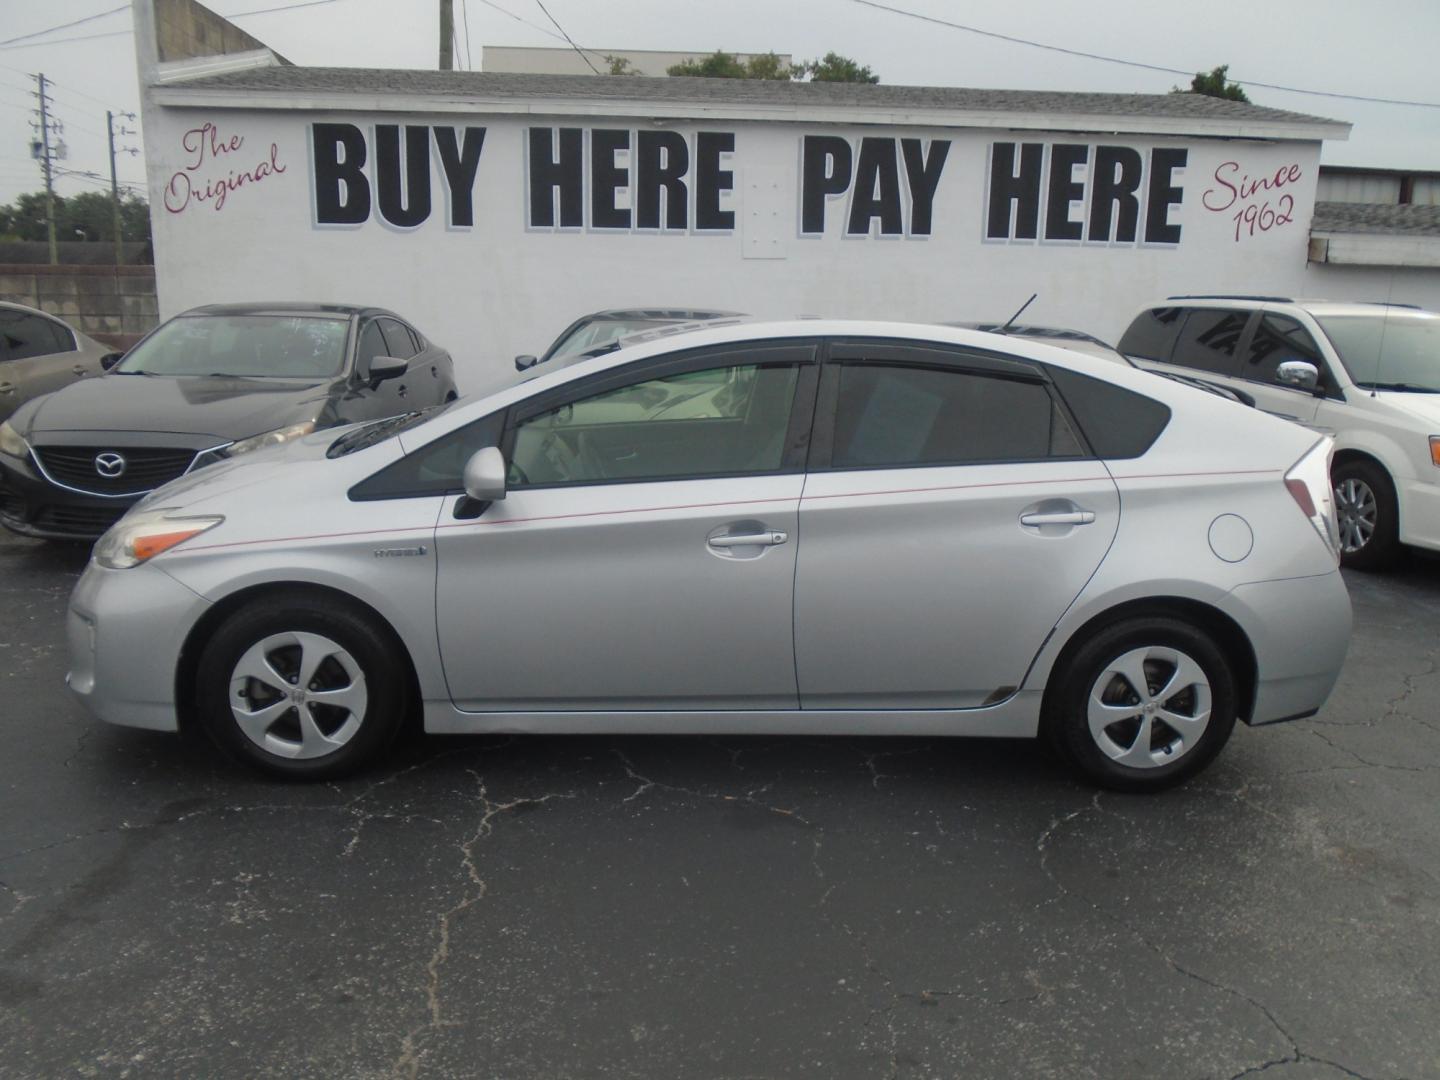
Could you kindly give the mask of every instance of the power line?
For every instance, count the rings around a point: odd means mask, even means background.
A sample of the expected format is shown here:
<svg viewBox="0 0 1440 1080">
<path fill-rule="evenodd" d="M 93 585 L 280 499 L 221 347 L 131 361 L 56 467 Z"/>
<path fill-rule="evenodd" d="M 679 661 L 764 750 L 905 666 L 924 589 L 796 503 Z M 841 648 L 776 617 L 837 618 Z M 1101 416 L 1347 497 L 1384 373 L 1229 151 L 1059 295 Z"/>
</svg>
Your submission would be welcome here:
<svg viewBox="0 0 1440 1080">
<path fill-rule="evenodd" d="M 223 16 L 227 19 L 289 11 L 339 2 L 339 0 L 306 0 L 306 2 L 284 5 L 233 13 Z"/>
<path fill-rule="evenodd" d="M 66 23 L 60 24 L 41 30 L 7 39 L 0 40 L 0 47 L 42 36 L 60 30 L 77 26 L 130 9 L 130 4 L 126 3 L 109 10 Z"/>
<path fill-rule="evenodd" d="M 466 68 L 473 71 L 473 55 L 471 49 L 470 36 L 468 24 L 468 9 L 467 0 L 461 0 L 461 9 L 465 46 Z"/>
<path fill-rule="evenodd" d="M 585 50 L 581 49 L 548 10 L 542 0 L 536 0 L 537 5 L 556 27 L 565 39 L 596 75 L 601 74 L 586 54 Z"/>
<path fill-rule="evenodd" d="M 42 42 L 29 42 L 18 44 L 0 44 L 0 50 L 21 49 L 92 40 L 117 36 L 132 34 L 134 29 L 124 29 L 124 30 L 56 39 Z"/>
<path fill-rule="evenodd" d="M 994 39 L 1071 56 L 1179 76 L 1193 76 L 1195 72 L 1067 48 L 991 31 L 930 16 L 870 0 L 851 0 L 855 3 L 909 18 Z M 1361 102 L 1431 108 L 1440 108 L 1440 102 L 1427 102 L 1386 98 L 1313 90 L 1255 81 L 1231 76 L 1230 81 L 1247 86 L 1305 95 Z"/>
<path fill-rule="evenodd" d="M 479 2 L 536 31 L 556 40 L 566 40 L 561 34 L 532 22 L 499 5 L 491 0 L 479 0 Z"/>
</svg>

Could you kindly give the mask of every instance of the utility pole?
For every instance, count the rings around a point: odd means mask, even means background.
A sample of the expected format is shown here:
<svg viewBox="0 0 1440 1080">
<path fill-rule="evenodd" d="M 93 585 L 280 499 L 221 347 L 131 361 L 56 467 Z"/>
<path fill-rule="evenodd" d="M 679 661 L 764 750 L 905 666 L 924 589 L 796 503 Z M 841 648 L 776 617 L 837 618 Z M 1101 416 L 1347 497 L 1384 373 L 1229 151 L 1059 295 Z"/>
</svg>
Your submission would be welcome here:
<svg viewBox="0 0 1440 1080">
<path fill-rule="evenodd" d="M 452 70 L 453 66 L 454 45 L 453 0 L 439 0 L 440 29 L 439 42 L 439 70 Z"/>
<path fill-rule="evenodd" d="M 53 179 L 53 162 L 50 141 L 50 123 L 48 111 L 49 100 L 46 89 L 46 76 L 41 73 L 36 76 L 38 83 L 38 93 L 40 120 L 40 155 L 46 191 L 46 210 L 49 262 L 53 265 L 58 264 L 58 252 L 55 222 Z"/>
<path fill-rule="evenodd" d="M 115 143 L 117 133 L 115 129 L 115 113 L 107 109 L 107 128 L 109 151 L 115 254 L 115 262 L 118 267 L 123 263 L 121 204 L 119 190 L 116 161 L 117 151 Z M 134 131 L 122 126 L 118 134 L 123 135 L 134 135 Z M 135 120 L 135 114 L 131 112 L 118 114 L 124 119 Z M 134 154 L 138 153 L 138 149 L 126 147 L 119 152 Z"/>
</svg>

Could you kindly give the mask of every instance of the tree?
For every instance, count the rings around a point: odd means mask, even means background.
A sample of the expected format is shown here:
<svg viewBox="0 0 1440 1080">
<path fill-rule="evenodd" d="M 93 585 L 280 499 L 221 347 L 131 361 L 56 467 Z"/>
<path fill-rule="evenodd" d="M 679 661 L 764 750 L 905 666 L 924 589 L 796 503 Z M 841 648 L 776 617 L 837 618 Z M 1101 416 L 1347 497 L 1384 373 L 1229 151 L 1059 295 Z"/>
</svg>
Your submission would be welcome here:
<svg viewBox="0 0 1440 1080">
<path fill-rule="evenodd" d="M 791 77 L 789 69 L 785 67 L 774 52 L 752 57 L 748 63 L 742 63 L 736 55 L 717 50 L 715 53 L 701 60 L 688 60 L 667 68 L 667 75 L 712 78 L 755 79 L 788 81 Z"/>
<path fill-rule="evenodd" d="M 57 239 L 114 242 L 114 212 L 110 194 L 100 191 L 89 191 L 68 197 L 54 197 Z M 45 211 L 46 200 L 43 192 L 21 194 L 10 205 L 0 205 L 0 239 L 43 241 L 47 238 Z M 128 192 L 121 196 L 121 238 L 126 241 L 146 242 L 150 239 L 149 207 L 146 201 Z"/>
<path fill-rule="evenodd" d="M 1172 87 L 1172 93 L 1190 93 L 1248 103 L 1249 98 L 1239 84 L 1227 82 L 1228 65 L 1220 65 L 1208 72 L 1197 72 L 1194 76 L 1189 90 L 1182 90 L 1177 87 Z"/>
<path fill-rule="evenodd" d="M 611 75 L 636 75 L 640 74 L 627 58 L 607 54 L 604 59 L 608 67 L 606 74 Z"/>
<path fill-rule="evenodd" d="M 743 64 L 735 54 L 718 51 L 702 60 L 689 60 L 667 68 L 667 75 L 678 76 L 784 81 L 846 82 L 875 84 L 881 80 L 869 67 L 834 52 L 828 53 L 821 59 L 788 66 L 774 51 L 753 56 Z"/>
<path fill-rule="evenodd" d="M 796 66 L 794 77 L 798 79 L 807 75 L 809 81 L 878 84 L 881 80 L 874 74 L 869 66 L 862 66 L 852 59 L 840 55 L 832 51 L 827 53 L 821 60 L 812 60 Z"/>
</svg>

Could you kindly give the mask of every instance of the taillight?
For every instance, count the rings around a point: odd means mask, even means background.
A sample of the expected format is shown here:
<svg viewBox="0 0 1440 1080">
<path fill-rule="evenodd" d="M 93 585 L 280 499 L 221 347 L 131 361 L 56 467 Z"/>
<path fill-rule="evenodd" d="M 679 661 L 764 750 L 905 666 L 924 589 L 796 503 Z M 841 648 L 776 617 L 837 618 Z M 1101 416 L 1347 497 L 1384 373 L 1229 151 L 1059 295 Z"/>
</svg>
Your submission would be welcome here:
<svg viewBox="0 0 1440 1080">
<path fill-rule="evenodd" d="M 1303 513 L 1309 518 L 1314 518 L 1317 512 L 1306 483 L 1300 479 L 1286 478 L 1285 484 L 1290 493 L 1300 507 Z"/>
<path fill-rule="evenodd" d="M 1286 474 L 1284 480 L 1286 488 L 1303 514 L 1307 517 L 1338 563 L 1340 554 L 1338 527 L 1333 508 L 1333 493 L 1330 481 L 1329 470 L 1333 441 L 1326 436 L 1312 446 Z"/>
</svg>

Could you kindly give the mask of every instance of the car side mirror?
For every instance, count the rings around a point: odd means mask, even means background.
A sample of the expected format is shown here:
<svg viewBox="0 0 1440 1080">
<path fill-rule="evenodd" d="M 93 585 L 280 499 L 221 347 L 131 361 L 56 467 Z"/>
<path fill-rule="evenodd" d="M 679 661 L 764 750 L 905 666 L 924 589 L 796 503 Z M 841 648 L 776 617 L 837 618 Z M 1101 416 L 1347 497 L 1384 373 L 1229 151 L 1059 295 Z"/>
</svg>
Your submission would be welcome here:
<svg viewBox="0 0 1440 1080">
<path fill-rule="evenodd" d="M 536 355 L 522 354 L 515 357 L 514 362 L 517 371 L 524 371 L 536 365 L 540 361 Z"/>
<path fill-rule="evenodd" d="M 373 389 L 384 381 L 402 376 L 408 371 L 408 360 L 387 356 L 376 356 L 370 360 L 368 371 L 369 386 Z"/>
<path fill-rule="evenodd" d="M 1315 365 L 1306 361 L 1295 360 L 1282 362 L 1277 368 L 1276 377 L 1278 384 L 1314 392 L 1319 382 L 1319 370 Z"/>
<path fill-rule="evenodd" d="M 119 351 L 103 354 L 99 360 L 102 370 L 109 371 L 122 359 L 125 354 Z"/>
<path fill-rule="evenodd" d="M 506 499 L 508 465 L 498 447 L 490 446 L 476 451 L 468 460 L 463 470 L 462 483 L 466 495 L 474 501 L 487 503 Z"/>
</svg>

